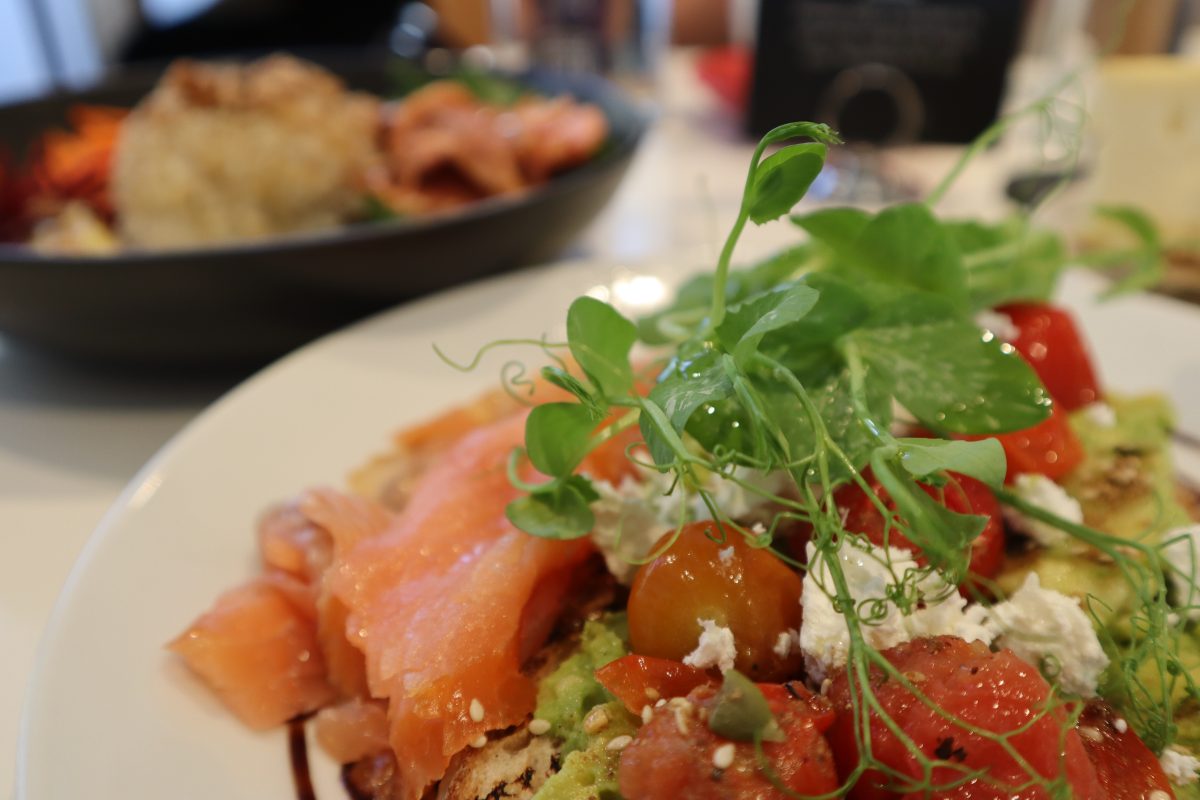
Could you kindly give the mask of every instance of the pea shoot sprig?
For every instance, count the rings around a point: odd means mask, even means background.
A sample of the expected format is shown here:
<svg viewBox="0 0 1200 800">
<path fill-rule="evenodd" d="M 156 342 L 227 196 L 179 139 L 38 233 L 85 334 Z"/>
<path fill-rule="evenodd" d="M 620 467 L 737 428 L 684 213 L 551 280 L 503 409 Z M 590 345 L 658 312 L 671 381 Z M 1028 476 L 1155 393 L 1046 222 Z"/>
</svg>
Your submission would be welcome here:
<svg viewBox="0 0 1200 800">
<path fill-rule="evenodd" d="M 847 622 L 851 703 L 861 761 L 842 791 L 871 770 L 910 792 L 937 791 L 987 776 L 954 761 L 923 755 L 871 689 L 874 674 L 898 681 L 930 708 L 1024 763 L 1010 741 L 1020 730 L 998 735 L 938 709 L 869 642 L 868 631 L 889 603 L 908 613 L 925 599 L 916 588 L 934 571 L 951 590 L 967 578 L 972 544 L 988 520 L 951 510 L 931 496 L 946 487 L 950 471 L 974 477 L 996 490 L 1001 499 L 1061 529 L 1116 561 L 1140 600 L 1131 641 L 1110 644 L 1120 696 L 1129 702 L 1131 726 L 1158 749 L 1173 739 L 1171 688 L 1152 690 L 1140 682 L 1136 665 L 1149 658 L 1166 674 L 1180 674 L 1161 563 L 1154 547 L 1130 548 L 1103 534 L 1027 508 L 1002 489 L 1006 466 L 1003 449 L 991 435 L 1029 428 L 1049 416 L 1052 403 L 1036 374 L 1012 349 L 976 325 L 974 314 L 1004 302 L 1047 298 L 1068 258 L 1061 240 L 1018 219 L 995 225 L 942 221 L 924 203 L 903 204 L 874 213 L 852 208 L 832 208 L 788 216 L 807 236 L 805 243 L 747 270 L 731 270 L 732 256 L 748 221 L 762 225 L 789 215 L 819 173 L 837 135 L 823 124 L 793 123 L 769 132 L 754 151 L 738 216 L 713 272 L 682 285 L 673 306 L 635 323 L 604 302 L 581 296 L 568 308 L 566 345 L 540 344 L 555 362 L 541 370 L 542 379 L 568 393 L 570 400 L 535 405 L 527 417 L 524 447 L 509 461 L 510 480 L 525 493 L 506 508 L 512 524 L 536 536 L 563 540 L 587 536 L 596 524 L 592 506 L 601 496 L 581 467 L 590 452 L 637 425 L 651 468 L 670 477 L 672 488 L 697 495 L 723 528 L 745 534 L 755 546 L 770 547 L 776 526 L 756 534 L 728 518 L 709 493 L 704 476 L 736 481 L 777 508 L 775 521 L 798 518 L 812 524 L 811 550 L 827 572 L 826 593 Z M 885 598 L 855 598 L 838 558 L 839 548 L 859 535 L 847 532 L 832 494 L 845 483 L 858 483 L 877 506 L 890 532 L 901 535 L 924 557 L 922 568 L 894 571 L 895 583 Z M 917 780 L 873 756 L 871 724 L 881 724 L 910 749 L 923 774 Z M 794 487 L 788 493 L 771 492 L 738 479 L 737 468 L 786 473 Z M 1028 724 L 1050 715 L 1063 720 L 1063 734 L 1077 719 L 1079 703 L 1053 694 Z M 637 342 L 659 348 L 658 375 L 647 392 L 638 382 L 644 371 L 630 356 Z M 893 408 L 902 407 L 924 428 L 946 438 L 907 438 L 892 434 Z M 1047 778 L 1028 768 L 1030 785 L 1042 786 L 1052 798 L 1071 796 L 1064 774 Z M 875 496 L 863 474 L 868 467 L 896 506 L 894 514 Z M 525 460 L 546 478 L 538 483 L 522 477 Z M 1141 221 L 1132 211 L 1124 216 L 1132 229 Z"/>
</svg>

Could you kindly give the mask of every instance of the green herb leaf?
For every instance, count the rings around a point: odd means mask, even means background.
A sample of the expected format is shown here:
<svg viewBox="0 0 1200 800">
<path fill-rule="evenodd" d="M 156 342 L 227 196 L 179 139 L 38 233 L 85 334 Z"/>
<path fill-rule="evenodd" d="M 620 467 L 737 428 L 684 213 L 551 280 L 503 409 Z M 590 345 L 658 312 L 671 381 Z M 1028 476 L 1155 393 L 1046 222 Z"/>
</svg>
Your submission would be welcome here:
<svg viewBox="0 0 1200 800">
<path fill-rule="evenodd" d="M 1101 296 L 1106 299 L 1151 288 L 1161 282 L 1165 274 L 1166 266 L 1160 234 L 1150 217 L 1138 209 L 1127 206 L 1100 206 L 1094 211 L 1097 215 L 1118 224 L 1130 232 L 1137 241 L 1136 247 L 1130 251 L 1118 255 L 1116 260 L 1128 270 L 1127 274 L 1107 289 Z"/>
<path fill-rule="evenodd" d="M 574 376 L 559 367 L 546 366 L 542 368 L 541 375 L 548 383 L 563 389 L 573 395 L 582 403 L 591 408 L 598 417 L 604 415 L 604 405 L 602 401 L 596 398 L 584 383 Z"/>
<path fill-rule="evenodd" d="M 724 674 L 722 686 L 717 695 L 709 717 L 708 728 L 718 735 L 734 741 L 750 742 L 759 739 L 778 742 L 787 740 L 777 723 L 761 690 L 748 678 L 736 670 L 730 670 Z"/>
<path fill-rule="evenodd" d="M 908 473 L 918 480 L 924 480 L 938 472 L 945 471 L 957 472 L 977 479 L 994 488 L 1002 486 L 1006 473 L 1006 459 L 1004 451 L 998 440 L 991 438 L 974 441 L 931 439 L 922 438 L 900 438 L 900 463 Z"/>
<path fill-rule="evenodd" d="M 617 397 L 627 394 L 633 387 L 633 373 L 629 361 L 629 352 L 637 337 L 637 328 L 609 305 L 593 298 L 584 296 L 576 299 L 568 309 L 567 324 L 568 343 L 571 353 L 592 382 L 606 397 Z"/>
<path fill-rule="evenodd" d="M 592 433 L 600 421 L 594 410 L 584 405 L 573 403 L 548 403 L 534 406 L 526 420 L 525 437 L 527 455 L 534 467 L 544 474 L 553 477 L 565 477 L 571 474 L 575 468 L 591 448 Z"/>
<path fill-rule="evenodd" d="M 990 225 L 972 221 L 943 223 L 962 255 L 972 310 L 980 310 L 1015 301 L 1042 301 L 1050 298 L 1060 275 L 1067 265 L 1068 253 L 1060 237 L 1051 232 L 1033 230 L 1025 219 L 1014 218 L 999 224 Z"/>
<path fill-rule="evenodd" d="M 934 568 L 942 572 L 950 585 L 958 585 L 966 578 L 969 561 L 969 546 L 982 532 L 988 521 L 987 516 L 962 514 L 952 511 L 925 492 L 911 479 L 900 475 L 893 469 L 886 452 L 880 448 L 871 458 L 872 471 L 895 504 L 899 515 L 904 523 L 904 534 L 920 551 Z"/>
<path fill-rule="evenodd" d="M 789 284 L 764 293 L 730 308 L 724 321 L 716 330 L 716 335 L 728 352 L 732 353 L 739 362 L 744 362 L 749 355 L 754 352 L 765 335 L 799 321 L 812 309 L 818 298 L 818 292 L 810 287 L 800 284 Z"/>
<path fill-rule="evenodd" d="M 846 336 L 842 344 L 852 346 L 889 384 L 897 400 L 918 419 L 933 429 L 966 434 L 994 434 L 1029 428 L 1047 418 L 1052 403 L 1036 374 L 1011 346 L 984 337 L 971 323 L 953 321 L 903 327 L 859 329 Z"/>
<path fill-rule="evenodd" d="M 803 215 L 795 215 L 791 217 L 792 222 L 803 229 L 814 239 L 820 242 L 835 252 L 844 251 L 853 245 L 872 218 L 868 212 L 857 208 L 829 208 L 817 210 Z"/>
<path fill-rule="evenodd" d="M 762 161 L 755 172 L 748 199 L 749 216 L 752 221 L 760 225 L 779 218 L 788 213 L 803 197 L 824 166 L 827 150 L 823 143 L 807 143 L 785 147 Z"/>
<path fill-rule="evenodd" d="M 695 411 L 706 404 L 711 407 L 732 395 L 732 385 L 715 352 L 707 351 L 695 359 L 674 361 L 661 376 L 659 381 L 649 394 L 649 399 L 662 409 L 677 433 L 683 432 Z M 665 441 L 650 415 L 643 415 L 639 421 L 643 438 L 656 464 L 664 467 L 673 463 L 675 456 L 674 449 Z"/>
<path fill-rule="evenodd" d="M 600 498 L 587 479 L 581 476 L 572 476 L 566 479 L 554 481 L 527 495 L 510 502 L 506 508 L 506 517 L 516 527 L 532 535 L 547 539 L 568 540 L 588 536 L 596 522 L 590 504 Z"/>
<path fill-rule="evenodd" d="M 967 287 L 962 261 L 954 241 L 944 227 L 923 203 L 892 206 L 864 222 L 859 213 L 843 209 L 797 218 L 797 222 L 832 251 L 825 269 L 847 277 L 854 285 L 875 296 L 888 287 L 913 289 L 940 295 L 958 309 L 967 310 Z"/>
<path fill-rule="evenodd" d="M 705 273 L 690 278 L 679 288 L 672 305 L 637 321 L 640 339 L 648 344 L 656 345 L 682 341 L 691 337 L 710 309 L 714 280 L 712 275 Z M 781 251 L 762 261 L 742 269 L 730 270 L 726 287 L 727 304 L 735 304 L 784 282 L 804 269 L 812 260 L 812 247 L 806 243 Z"/>
</svg>

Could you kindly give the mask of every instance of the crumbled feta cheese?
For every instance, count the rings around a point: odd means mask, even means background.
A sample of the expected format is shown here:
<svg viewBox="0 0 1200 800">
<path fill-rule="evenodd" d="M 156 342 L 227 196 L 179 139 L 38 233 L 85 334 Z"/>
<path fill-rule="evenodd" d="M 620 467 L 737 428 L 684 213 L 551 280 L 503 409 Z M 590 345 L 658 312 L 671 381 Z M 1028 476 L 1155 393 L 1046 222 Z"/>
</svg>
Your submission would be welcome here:
<svg viewBox="0 0 1200 800">
<path fill-rule="evenodd" d="M 1081 412 L 1086 419 L 1096 426 L 1102 428 L 1112 428 L 1116 426 L 1117 422 L 1117 418 L 1115 410 L 1109 405 L 1103 402 L 1098 401 L 1090 404 L 1083 408 Z"/>
<path fill-rule="evenodd" d="M 673 485 L 673 476 L 650 469 L 640 469 L 638 478 L 626 476 L 618 486 L 599 480 L 592 482 L 601 499 L 592 505 L 595 521 L 591 537 L 604 557 L 608 569 L 621 584 L 630 585 L 641 561 L 663 535 L 676 528 L 681 519 L 686 522 L 711 518 L 708 508 L 698 496 Z M 735 482 L 710 473 L 706 487 L 717 507 L 732 518 L 742 517 L 762 504 L 762 498 Z M 734 470 L 735 478 L 774 495 L 782 490 L 788 476 L 782 472 L 767 474 L 739 468 Z"/>
<path fill-rule="evenodd" d="M 728 547 L 718 551 L 718 557 L 721 563 L 728 566 L 732 561 L 736 549 L 731 545 Z"/>
<path fill-rule="evenodd" d="M 1084 521 L 1081 505 L 1062 488 L 1044 475 L 1028 473 L 1023 473 L 1016 476 L 1013 487 L 1014 491 L 1027 502 L 1072 523 L 1080 524 Z M 1053 547 L 1070 541 L 1070 535 L 1052 525 L 1027 517 L 1014 509 L 1006 507 L 1003 514 L 1012 527 L 1028 535 L 1044 547 Z"/>
<path fill-rule="evenodd" d="M 1200 613 L 1200 524 L 1171 529 L 1164 534 L 1163 541 L 1162 555 L 1173 591 L 1173 601 L 1176 606 L 1190 608 L 1188 616 L 1195 619 Z"/>
<path fill-rule="evenodd" d="M 1172 747 L 1163 751 L 1160 760 L 1163 770 L 1170 781 L 1178 786 L 1184 786 L 1196 781 L 1198 772 L 1200 772 L 1200 760 L 1188 752 L 1178 747 Z"/>
<path fill-rule="evenodd" d="M 604 557 L 608 569 L 620 583 L 627 585 L 631 583 L 638 567 L 637 560 L 643 558 L 653 545 L 670 527 L 661 520 L 644 498 L 646 488 L 641 482 L 627 476 L 615 487 L 606 481 L 595 481 L 594 486 L 600 498 L 592 507 L 596 519 L 590 536 Z"/>
<path fill-rule="evenodd" d="M 734 637 L 730 629 L 717 625 L 713 620 L 697 619 L 702 629 L 696 648 L 683 659 L 683 664 L 701 669 L 716 667 L 723 673 L 733 669 L 737 654 Z"/>
<path fill-rule="evenodd" d="M 986 309 L 976 313 L 975 322 L 979 327 L 991 333 L 997 338 L 1003 341 L 1010 342 L 1018 338 L 1020 332 L 1009 315 L 993 310 Z"/>
<path fill-rule="evenodd" d="M 884 598 L 889 597 L 889 589 L 908 574 L 921 569 L 909 550 L 876 547 L 860 537 L 847 537 L 840 546 L 838 557 L 851 595 L 856 601 L 877 600 L 883 603 L 882 613 L 863 626 L 863 634 L 869 644 L 877 649 L 885 649 L 923 636 L 952 635 L 971 641 L 991 642 L 996 634 L 988 623 L 986 608 L 970 603 L 937 573 L 923 570 L 915 588 L 919 605 L 908 614 Z M 808 549 L 809 567 L 804 578 L 802 595 L 803 619 L 799 634 L 799 645 L 804 654 L 810 678 L 817 681 L 848 663 L 849 637 L 845 617 L 834 609 L 830 596 L 833 588 L 827 563 L 810 542 Z"/>
<path fill-rule="evenodd" d="M 1035 665 L 1042 665 L 1066 691 L 1087 697 L 1095 696 L 1100 676 L 1109 663 L 1090 620 L 1076 599 L 1053 590 L 1042 589 L 1037 573 L 1029 573 L 1023 586 L 1007 600 L 991 607 L 988 612 L 999 633 L 998 644 L 1010 649 L 1019 657 Z"/>
<path fill-rule="evenodd" d="M 792 629 L 779 633 L 772 651 L 780 658 L 787 658 L 792 651 L 799 648 L 800 644 L 800 635 L 798 630 Z"/>
</svg>

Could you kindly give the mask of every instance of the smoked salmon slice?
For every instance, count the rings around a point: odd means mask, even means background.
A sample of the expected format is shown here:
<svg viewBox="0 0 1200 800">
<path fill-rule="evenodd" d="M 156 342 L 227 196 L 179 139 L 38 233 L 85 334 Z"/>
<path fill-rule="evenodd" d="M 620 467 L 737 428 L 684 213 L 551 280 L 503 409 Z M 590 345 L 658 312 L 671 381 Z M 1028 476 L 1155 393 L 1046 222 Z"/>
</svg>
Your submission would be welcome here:
<svg viewBox="0 0 1200 800">
<path fill-rule="evenodd" d="M 279 574 L 257 578 L 220 596 L 212 609 L 204 614 L 168 646 L 215 691 L 224 703 L 250 728 L 263 729 L 281 725 L 292 717 L 318 709 L 334 700 L 334 692 L 325 679 L 325 667 L 316 637 L 315 613 L 309 588 L 293 578 Z"/>
<path fill-rule="evenodd" d="M 554 541 L 532 537 L 511 525 L 503 514 L 507 503 L 518 496 L 505 473 L 510 451 L 524 440 L 524 412 L 470 432 L 451 447 L 417 482 L 403 510 L 374 535 L 363 535 L 344 553 L 336 553 L 326 580 L 347 611 L 347 638 L 364 652 L 370 695 L 388 700 L 389 741 L 396 756 L 399 800 L 416 800 L 444 774 L 452 756 L 486 733 L 522 722 L 535 706 L 534 682 L 521 671 L 522 652 L 532 645 L 524 631 L 531 625 L 544 640 L 547 601 L 561 605 L 563 576 L 594 552 L 590 540 Z M 320 524 L 336 529 L 338 520 L 324 517 Z M 346 513 L 361 519 L 364 513 L 347 508 Z"/>
</svg>

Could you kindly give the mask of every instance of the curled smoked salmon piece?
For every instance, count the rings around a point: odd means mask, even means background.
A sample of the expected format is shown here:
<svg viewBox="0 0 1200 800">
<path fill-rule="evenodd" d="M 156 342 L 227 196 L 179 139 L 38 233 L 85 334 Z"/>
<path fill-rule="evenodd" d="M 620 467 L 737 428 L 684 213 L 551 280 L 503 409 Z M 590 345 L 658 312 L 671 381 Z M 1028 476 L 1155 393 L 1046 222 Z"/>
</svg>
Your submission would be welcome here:
<svg viewBox="0 0 1200 800">
<path fill-rule="evenodd" d="M 535 705 L 535 684 L 522 670 L 522 656 L 549 633 L 545 609 L 561 604 L 567 585 L 562 576 L 594 552 L 589 540 L 563 542 L 535 538 L 513 527 L 503 513 L 507 503 L 518 496 L 504 470 L 510 451 L 523 440 L 525 414 L 518 414 L 465 435 L 420 479 L 403 511 L 381 532 L 363 538 L 343 556 L 336 556 L 331 575 L 333 591 L 348 607 L 348 638 L 365 653 L 370 694 L 389 701 L 389 741 L 396 756 L 399 799 L 414 800 L 443 775 L 453 756 L 484 733 L 523 722 Z M 523 635 L 533 626 L 538 636 Z"/>
<path fill-rule="evenodd" d="M 334 692 L 325 679 L 325 665 L 316 638 L 315 614 L 309 589 L 294 579 L 279 575 L 255 579 L 220 596 L 212 609 L 200 616 L 184 633 L 167 646 L 183 658 L 188 667 L 209 685 L 230 710 L 250 728 L 264 729 L 279 725 L 296 716 L 319 708 L 334 700 Z"/>
</svg>

